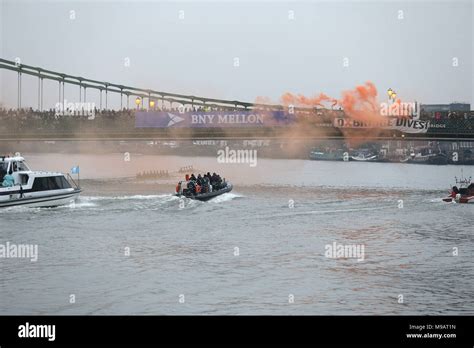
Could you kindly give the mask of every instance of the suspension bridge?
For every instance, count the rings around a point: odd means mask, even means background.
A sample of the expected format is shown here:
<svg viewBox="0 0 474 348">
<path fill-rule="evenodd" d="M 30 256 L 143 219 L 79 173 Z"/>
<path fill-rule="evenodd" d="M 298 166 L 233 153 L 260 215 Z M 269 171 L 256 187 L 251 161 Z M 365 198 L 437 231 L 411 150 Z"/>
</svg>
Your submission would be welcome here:
<svg viewBox="0 0 474 348">
<path fill-rule="evenodd" d="M 468 119 L 451 121 L 432 128 L 429 132 L 416 134 L 403 134 L 389 130 L 378 130 L 373 133 L 370 129 L 342 130 L 334 126 L 331 121 L 317 124 L 305 122 L 300 122 L 284 127 L 266 127 L 198 128 L 135 128 L 133 109 L 138 111 L 173 110 L 184 107 L 205 109 L 212 108 L 242 112 L 257 110 L 288 111 L 288 106 L 211 98 L 172 93 L 97 80 L 68 74 L 0 58 L 0 69 L 17 74 L 17 114 L 9 116 L 13 123 L 21 121 L 22 127 L 8 127 L 9 122 L 0 122 L 0 141 L 31 140 L 96 140 L 113 139 L 117 140 L 160 139 L 241 139 L 283 138 L 316 139 L 338 139 L 346 137 L 366 139 L 392 140 L 396 138 L 400 140 L 440 139 L 449 140 L 465 139 L 474 141 L 474 114 Z M 72 99 L 86 104 L 92 93 L 98 93 L 99 105 L 99 115 L 94 122 L 84 123 L 66 117 L 59 121 L 49 118 L 44 113 L 48 111 L 44 104 L 44 80 L 57 81 L 57 102 L 66 105 L 65 85 L 77 87 L 77 95 Z M 37 78 L 37 104 L 32 106 L 31 97 L 28 104 L 23 102 L 23 78 L 26 74 Z M 308 115 L 316 120 L 317 108 L 302 107 L 292 107 L 294 113 Z M 120 110 L 111 111 L 109 99 L 110 94 L 120 95 Z"/>
<path fill-rule="evenodd" d="M 261 107 L 268 107 L 276 109 L 282 109 L 283 107 L 279 105 L 258 104 L 233 100 L 227 100 L 208 98 L 191 95 L 185 95 L 134 87 L 115 83 L 91 79 L 80 76 L 76 76 L 50 70 L 0 58 L 0 69 L 12 71 L 17 74 L 17 109 L 23 108 L 22 97 L 22 75 L 28 75 L 33 76 L 38 78 L 38 91 L 37 110 L 43 110 L 44 80 L 56 81 L 58 84 L 58 102 L 64 103 L 65 99 L 65 85 L 78 86 L 78 98 L 79 102 L 87 102 L 87 90 L 94 90 L 98 92 L 100 97 L 100 102 L 99 109 L 108 109 L 108 94 L 113 93 L 120 95 L 120 110 L 126 106 L 130 110 L 130 97 L 136 97 L 140 98 L 141 107 L 146 109 L 153 105 L 152 101 L 161 101 L 161 106 L 164 107 L 166 102 L 168 107 L 172 108 L 175 103 L 181 106 L 191 106 L 224 107 L 238 109 L 251 109 L 257 105 Z M 124 104 L 124 96 L 127 100 Z M 296 108 L 304 110 L 307 108 Z"/>
</svg>

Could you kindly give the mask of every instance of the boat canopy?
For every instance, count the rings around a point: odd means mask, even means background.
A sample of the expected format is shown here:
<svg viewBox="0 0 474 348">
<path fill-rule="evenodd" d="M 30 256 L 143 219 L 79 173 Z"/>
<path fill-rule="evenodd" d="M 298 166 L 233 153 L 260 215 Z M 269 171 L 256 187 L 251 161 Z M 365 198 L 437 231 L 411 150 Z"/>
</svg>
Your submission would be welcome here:
<svg viewBox="0 0 474 348">
<path fill-rule="evenodd" d="M 26 163 L 23 157 L 19 156 L 11 157 L 4 156 L 0 156 L 0 180 L 3 179 L 3 176 L 8 173 L 18 172 L 31 171 L 29 167 Z"/>
<path fill-rule="evenodd" d="M 0 162 L 23 162 L 25 161 L 24 157 L 20 156 L 16 156 L 0 155 Z"/>
</svg>

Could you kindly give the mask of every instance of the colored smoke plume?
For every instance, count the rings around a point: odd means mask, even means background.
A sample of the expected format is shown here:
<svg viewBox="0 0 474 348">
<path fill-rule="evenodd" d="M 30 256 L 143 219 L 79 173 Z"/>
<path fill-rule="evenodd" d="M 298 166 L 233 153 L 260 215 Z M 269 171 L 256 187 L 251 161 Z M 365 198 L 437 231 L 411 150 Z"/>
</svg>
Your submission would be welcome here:
<svg viewBox="0 0 474 348">
<path fill-rule="evenodd" d="M 368 81 L 363 85 L 359 85 L 353 90 L 343 92 L 342 97 L 339 101 L 339 104 L 343 109 L 346 115 L 352 119 L 365 122 L 372 121 L 381 121 L 382 117 L 380 111 L 380 106 L 377 99 L 378 92 L 375 86 L 372 82 Z"/>
<path fill-rule="evenodd" d="M 324 106 L 323 102 L 324 103 L 329 103 L 333 106 L 337 105 L 338 101 L 335 99 L 328 96 L 323 93 L 313 97 L 307 97 L 301 94 L 295 95 L 291 93 L 287 92 L 281 96 L 280 101 L 283 105 L 306 106 Z"/>
<path fill-rule="evenodd" d="M 375 121 L 382 120 L 380 112 L 380 106 L 377 98 L 378 94 L 377 89 L 373 83 L 369 81 L 364 84 L 357 86 L 353 90 L 343 91 L 341 99 L 334 98 L 322 93 L 313 97 L 308 97 L 301 94 L 293 94 L 289 92 L 284 93 L 280 98 L 280 103 L 286 106 L 291 105 L 303 107 L 330 106 L 333 108 L 337 106 L 341 106 L 347 117 L 359 121 Z"/>
<path fill-rule="evenodd" d="M 321 108 L 322 114 L 318 113 L 318 115 L 326 115 L 330 117 L 341 117 L 341 114 L 334 114 L 334 112 L 339 113 L 339 109 L 344 113 L 344 119 L 367 123 L 380 124 L 387 120 L 381 113 L 381 106 L 378 100 L 378 92 L 376 86 L 370 80 L 365 83 L 354 88 L 355 89 L 343 91 L 339 99 L 321 93 L 311 97 L 300 94 L 295 94 L 287 92 L 280 97 L 279 104 L 286 106 L 292 105 L 296 107 Z M 353 128 L 344 128 L 340 128 L 340 130 L 347 141 L 358 143 L 364 140 L 378 135 L 384 129 L 377 127 L 371 128 L 359 128 L 357 132 L 353 132 Z M 297 137 L 304 136 L 309 127 L 299 127 L 301 128 L 292 130 L 292 136 Z M 275 104 L 270 102 L 268 98 L 260 97 L 256 99 L 261 102 L 264 100 L 266 104 Z M 305 117 L 306 120 L 311 123 L 311 118 Z M 401 100 L 396 100 L 395 103 L 399 104 Z M 327 110 L 327 114 L 323 109 Z"/>
<path fill-rule="evenodd" d="M 268 97 L 259 96 L 255 99 L 254 103 L 257 104 L 265 104 L 269 105 L 273 104 L 273 101 Z"/>
</svg>

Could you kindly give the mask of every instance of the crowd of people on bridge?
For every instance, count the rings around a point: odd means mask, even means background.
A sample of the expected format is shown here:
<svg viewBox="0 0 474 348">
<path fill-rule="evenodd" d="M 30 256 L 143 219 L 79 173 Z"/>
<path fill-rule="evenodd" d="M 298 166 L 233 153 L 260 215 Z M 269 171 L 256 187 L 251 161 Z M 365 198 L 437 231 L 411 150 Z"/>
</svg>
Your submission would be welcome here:
<svg viewBox="0 0 474 348">
<path fill-rule="evenodd" d="M 9 109 L 0 107 L 0 133 L 18 133 L 23 131 L 30 132 L 55 132 L 86 131 L 102 128 L 119 127 L 134 125 L 134 114 L 132 110 L 123 109 L 123 110 L 105 110 L 94 109 L 94 117 L 82 117 L 66 115 L 58 115 L 55 109 L 39 110 L 31 108 Z"/>
<path fill-rule="evenodd" d="M 0 134 L 16 134 L 24 132 L 31 133 L 70 133 L 74 132 L 91 133 L 114 131 L 129 131 L 135 129 L 135 109 L 124 108 L 119 110 L 107 109 L 94 109 L 94 117 L 82 117 L 58 114 L 55 109 L 41 110 L 36 110 L 32 108 L 9 109 L 0 106 Z M 453 128 L 474 129 L 474 112 L 426 112 L 422 110 L 420 114 L 420 119 L 435 122 L 442 122 Z M 297 112 L 296 121 L 306 125 L 317 125 L 331 126 L 336 118 L 346 117 L 343 110 L 315 109 Z M 144 112 L 155 111 L 180 112 L 201 111 L 235 111 L 235 108 L 212 106 L 187 106 L 164 108 L 157 107 L 152 110 L 139 110 Z M 272 110 L 267 107 L 262 110 Z"/>
<path fill-rule="evenodd" d="M 465 111 L 464 112 L 458 111 L 432 111 L 428 112 L 423 110 L 420 113 L 420 120 L 432 120 L 436 121 L 451 120 L 456 120 L 460 121 L 465 120 L 474 120 L 474 111 L 469 112 Z"/>
</svg>

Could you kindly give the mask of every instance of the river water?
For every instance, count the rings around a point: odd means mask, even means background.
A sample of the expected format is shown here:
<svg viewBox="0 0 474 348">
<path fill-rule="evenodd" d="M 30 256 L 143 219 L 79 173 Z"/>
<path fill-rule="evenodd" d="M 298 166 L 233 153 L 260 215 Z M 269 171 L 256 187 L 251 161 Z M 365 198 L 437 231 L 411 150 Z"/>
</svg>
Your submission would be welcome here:
<svg viewBox="0 0 474 348">
<path fill-rule="evenodd" d="M 74 165 L 80 164 L 83 194 L 75 204 L 56 208 L 12 208 L 0 210 L 0 243 L 38 244 L 38 260 L 0 258 L 0 314 L 328 314 L 474 314 L 474 276 L 473 205 L 450 204 L 440 201 L 461 171 L 460 166 L 432 166 L 386 163 L 324 162 L 297 160 L 260 159 L 255 167 L 242 164 L 219 164 L 211 157 L 146 156 L 117 154 L 105 155 L 24 154 L 32 168 L 67 172 Z M 219 172 L 234 184 L 234 190 L 207 202 L 180 199 L 171 195 L 179 178 L 178 167 L 192 164 L 196 170 Z M 333 244 L 363 246 L 363 259 L 350 257 L 330 258 L 325 251 Z M 141 181 L 134 178 L 136 173 L 154 169 L 170 170 L 171 179 Z M 472 167 L 464 167 L 464 176 L 474 175 Z"/>
</svg>

